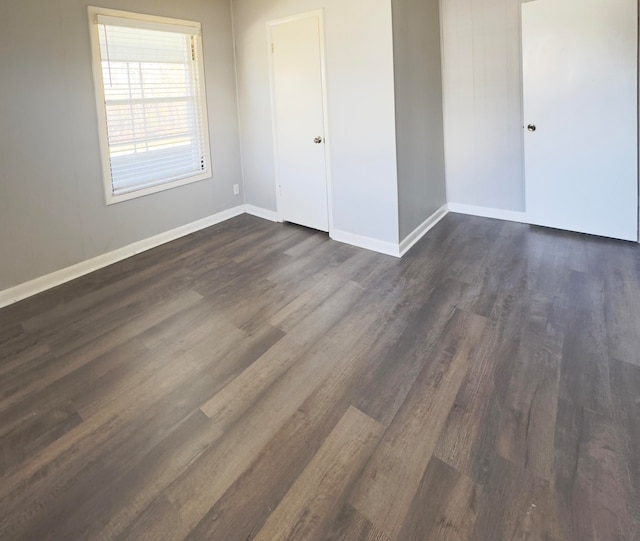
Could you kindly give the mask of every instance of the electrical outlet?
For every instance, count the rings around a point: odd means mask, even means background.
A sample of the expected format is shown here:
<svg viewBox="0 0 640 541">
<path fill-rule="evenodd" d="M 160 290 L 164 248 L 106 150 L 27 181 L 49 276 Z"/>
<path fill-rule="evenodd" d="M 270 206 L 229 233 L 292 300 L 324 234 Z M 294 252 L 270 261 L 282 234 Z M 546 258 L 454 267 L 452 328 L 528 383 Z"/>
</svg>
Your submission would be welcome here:
<svg viewBox="0 0 640 541">
<path fill-rule="evenodd" d="M 234 195 L 239 195 L 240 193 L 240 189 L 239 184 L 234 184 L 233 187 L 233 191 Z"/>
</svg>

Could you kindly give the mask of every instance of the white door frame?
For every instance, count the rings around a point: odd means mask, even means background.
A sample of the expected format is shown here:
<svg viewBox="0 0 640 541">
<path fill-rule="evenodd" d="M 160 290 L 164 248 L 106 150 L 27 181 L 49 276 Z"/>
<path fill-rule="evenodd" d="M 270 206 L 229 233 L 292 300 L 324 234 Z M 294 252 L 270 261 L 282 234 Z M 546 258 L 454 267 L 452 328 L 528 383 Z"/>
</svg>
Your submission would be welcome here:
<svg viewBox="0 0 640 541">
<path fill-rule="evenodd" d="M 274 172 L 277 208 L 276 212 L 279 223 L 284 221 L 281 210 L 282 206 L 282 198 L 280 189 L 279 166 L 278 131 L 276 109 L 274 60 L 272 52 L 272 31 L 273 27 L 283 24 L 307 18 L 317 18 L 319 31 L 321 73 L 322 89 L 321 87 L 322 98 L 324 129 L 324 143 L 326 170 L 327 196 L 327 205 L 329 229 L 329 236 L 333 230 L 333 204 L 332 175 L 330 145 L 331 141 L 329 127 L 325 47 L 324 28 L 324 14 L 323 9 L 319 9 L 281 18 L 267 21 L 267 46 L 269 69 L 272 121 L 272 132 L 274 159 Z"/>
</svg>

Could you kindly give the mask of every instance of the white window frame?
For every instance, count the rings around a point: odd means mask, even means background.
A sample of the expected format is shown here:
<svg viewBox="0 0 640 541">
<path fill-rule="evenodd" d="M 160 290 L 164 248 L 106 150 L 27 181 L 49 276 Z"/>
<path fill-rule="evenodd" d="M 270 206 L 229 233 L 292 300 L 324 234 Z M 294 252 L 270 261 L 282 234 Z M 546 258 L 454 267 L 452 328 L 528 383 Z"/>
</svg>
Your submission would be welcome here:
<svg viewBox="0 0 640 541">
<path fill-rule="evenodd" d="M 211 158 L 203 54 L 201 24 L 197 22 L 156 16 L 125 11 L 88 6 L 91 41 L 93 76 L 94 80 L 102 164 L 102 174 L 106 204 L 109 205 L 212 178 Z M 204 168 L 201 173 L 177 180 L 169 181 L 154 186 L 116 195 L 113 192 L 105 94 L 100 45 L 98 15 L 123 19 L 127 19 L 132 27 L 162 30 L 162 25 L 179 26 L 183 27 L 195 36 L 197 55 L 198 83 L 200 87 L 200 103 L 204 159 Z"/>
</svg>

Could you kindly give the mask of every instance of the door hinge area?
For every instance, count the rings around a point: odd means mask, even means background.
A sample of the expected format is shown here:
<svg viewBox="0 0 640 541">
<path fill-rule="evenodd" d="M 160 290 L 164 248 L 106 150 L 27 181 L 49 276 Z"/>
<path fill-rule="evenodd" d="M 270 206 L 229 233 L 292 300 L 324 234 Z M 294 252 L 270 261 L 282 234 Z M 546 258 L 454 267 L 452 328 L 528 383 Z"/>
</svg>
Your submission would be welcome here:
<svg viewBox="0 0 640 541">
<path fill-rule="evenodd" d="M 275 53 L 275 47 L 274 43 L 271 43 L 272 54 L 273 53 Z"/>
</svg>

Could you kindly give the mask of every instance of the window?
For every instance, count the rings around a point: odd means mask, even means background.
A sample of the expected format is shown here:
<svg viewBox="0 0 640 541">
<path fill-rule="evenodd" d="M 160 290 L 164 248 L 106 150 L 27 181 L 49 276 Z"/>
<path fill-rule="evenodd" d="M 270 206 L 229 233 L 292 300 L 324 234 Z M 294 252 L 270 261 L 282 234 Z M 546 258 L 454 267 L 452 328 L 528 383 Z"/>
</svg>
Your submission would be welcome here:
<svg viewBox="0 0 640 541">
<path fill-rule="evenodd" d="M 106 198 L 108 204 L 179 186 L 211 177 L 210 157 L 201 47 L 201 29 L 199 23 L 155 17 L 98 8 L 89 8 L 92 39 L 93 61 Z"/>
</svg>

